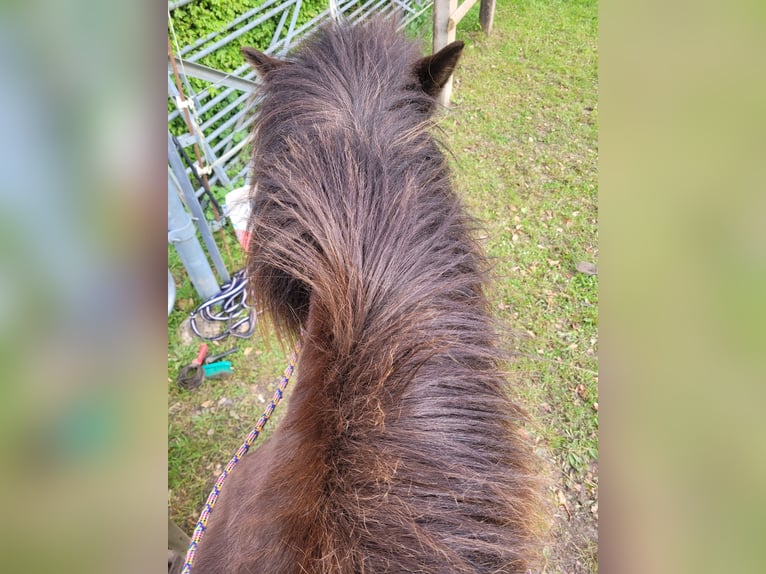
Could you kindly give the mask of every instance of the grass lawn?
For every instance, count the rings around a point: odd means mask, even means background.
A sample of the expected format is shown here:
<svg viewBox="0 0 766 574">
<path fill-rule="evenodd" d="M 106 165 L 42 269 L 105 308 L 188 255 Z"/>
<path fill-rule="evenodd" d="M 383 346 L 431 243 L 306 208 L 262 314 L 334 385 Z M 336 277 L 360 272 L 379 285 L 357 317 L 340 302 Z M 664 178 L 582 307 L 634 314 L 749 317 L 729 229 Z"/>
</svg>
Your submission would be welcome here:
<svg viewBox="0 0 766 574">
<path fill-rule="evenodd" d="M 472 211 L 485 223 L 488 251 L 495 264 L 494 300 L 498 314 L 510 328 L 515 359 L 509 367 L 512 394 L 527 408 L 534 421 L 542 454 L 551 461 L 554 485 L 551 494 L 556 520 L 551 545 L 546 551 L 546 572 L 597 572 L 598 408 L 597 368 L 598 277 L 576 271 L 579 263 L 598 263 L 597 154 L 598 131 L 597 8 L 596 1 L 497 0 L 493 35 L 486 39 L 478 30 L 478 7 L 471 10 L 459 35 L 467 41 L 464 59 L 455 80 L 452 110 L 442 123 L 453 154 L 456 184 Z"/>
<path fill-rule="evenodd" d="M 598 263 L 597 194 L 598 81 L 597 72 L 597 3 L 593 0 L 497 0 L 493 34 L 487 39 L 478 29 L 478 3 L 460 24 L 457 37 L 467 43 L 455 80 L 452 109 L 442 117 L 443 138 L 452 151 L 456 189 L 463 195 L 470 210 L 485 223 L 487 251 L 494 262 L 496 280 L 491 293 L 497 314 L 509 327 L 509 342 L 515 357 L 508 367 L 510 393 L 529 410 L 540 454 L 550 463 L 552 481 L 549 496 L 554 517 L 551 541 L 545 551 L 544 573 L 588 573 L 597 571 L 598 413 L 598 277 L 577 270 L 580 263 Z M 168 378 L 169 431 L 169 513 L 176 523 L 190 533 L 214 479 L 244 438 L 272 394 L 289 353 L 272 340 L 263 340 L 258 332 L 249 340 L 228 340 L 213 347 L 211 353 L 239 345 L 239 349 L 231 358 L 236 374 L 228 380 L 208 381 L 196 391 L 181 391 L 174 382 L 178 369 L 195 358 L 199 340 L 184 345 L 179 335 L 179 324 L 198 303 L 173 252 L 169 250 L 171 269 L 179 286 L 176 307 L 169 319 Z M 242 266 L 241 252 L 232 241 L 233 270 Z M 277 425 L 285 407 L 279 406 L 265 433 Z"/>
</svg>

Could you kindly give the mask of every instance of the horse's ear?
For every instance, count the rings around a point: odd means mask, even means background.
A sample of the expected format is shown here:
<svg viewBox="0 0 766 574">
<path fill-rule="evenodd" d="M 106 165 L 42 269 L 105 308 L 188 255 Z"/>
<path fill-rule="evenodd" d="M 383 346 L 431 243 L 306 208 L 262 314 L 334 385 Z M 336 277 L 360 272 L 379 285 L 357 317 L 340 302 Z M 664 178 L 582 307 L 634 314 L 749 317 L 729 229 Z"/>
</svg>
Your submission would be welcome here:
<svg viewBox="0 0 766 574">
<path fill-rule="evenodd" d="M 462 52 L 464 45 L 463 41 L 456 41 L 449 44 L 431 56 L 425 57 L 417 61 L 414 66 L 414 72 L 424 91 L 435 98 L 449 79 Z"/>
<path fill-rule="evenodd" d="M 287 64 L 287 62 L 267 55 L 251 47 L 245 46 L 241 48 L 241 52 L 250 65 L 251 65 L 262 78 L 269 72 L 273 70 L 281 67 Z"/>
</svg>

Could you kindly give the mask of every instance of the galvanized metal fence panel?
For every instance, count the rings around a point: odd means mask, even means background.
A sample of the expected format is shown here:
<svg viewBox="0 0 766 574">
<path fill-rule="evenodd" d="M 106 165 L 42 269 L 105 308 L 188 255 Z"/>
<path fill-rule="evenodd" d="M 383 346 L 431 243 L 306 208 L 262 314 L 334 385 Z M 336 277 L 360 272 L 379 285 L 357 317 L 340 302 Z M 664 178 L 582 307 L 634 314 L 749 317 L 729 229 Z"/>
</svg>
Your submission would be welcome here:
<svg viewBox="0 0 766 574">
<path fill-rule="evenodd" d="M 168 61 L 168 83 L 169 169 L 173 175 L 174 187 L 184 191 L 183 198 L 204 240 L 205 246 L 222 282 L 227 281 L 229 277 L 217 248 L 211 240 L 211 223 L 198 215 L 203 213 L 198 200 L 205 192 L 204 187 L 197 184 L 200 175 L 206 176 L 210 188 L 224 188 L 228 190 L 247 185 L 249 157 L 249 128 L 253 120 L 248 102 L 259 80 L 248 64 L 244 62 L 233 71 L 225 71 L 206 65 L 204 61 L 258 27 L 274 22 L 274 32 L 265 53 L 282 57 L 302 38 L 308 35 L 326 20 L 336 17 L 351 21 L 363 20 L 374 14 L 399 14 L 401 27 L 407 26 L 431 7 L 433 0 L 329 0 L 326 9 L 299 25 L 299 17 L 304 6 L 302 0 L 268 0 L 238 16 L 219 29 L 185 46 L 177 45 L 173 25 L 173 11 L 197 0 L 179 0 L 168 4 L 171 33 L 170 40 L 183 93 L 179 93 L 173 69 L 173 62 Z M 196 160 L 190 148 L 196 143 L 204 165 L 201 170 L 185 165 L 178 150 L 171 143 L 171 131 L 182 148 L 188 148 L 187 155 Z M 189 133 L 183 117 L 183 109 L 189 110 L 193 133 Z"/>
</svg>

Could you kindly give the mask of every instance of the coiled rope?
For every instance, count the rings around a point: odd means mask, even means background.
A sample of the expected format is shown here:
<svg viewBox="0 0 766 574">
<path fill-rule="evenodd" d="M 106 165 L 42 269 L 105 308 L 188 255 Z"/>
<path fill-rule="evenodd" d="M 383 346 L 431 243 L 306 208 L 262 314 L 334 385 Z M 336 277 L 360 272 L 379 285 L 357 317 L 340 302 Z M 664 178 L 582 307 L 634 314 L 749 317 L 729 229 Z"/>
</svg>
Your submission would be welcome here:
<svg viewBox="0 0 766 574">
<path fill-rule="evenodd" d="M 233 274 L 229 282 L 222 285 L 220 292 L 203 303 L 194 311 L 190 315 L 190 326 L 194 333 L 202 339 L 210 341 L 218 341 L 230 335 L 240 338 L 248 338 L 253 334 L 255 326 L 255 315 L 254 310 L 247 302 L 245 269 L 241 269 Z M 222 322 L 226 324 L 225 328 L 217 334 L 210 336 L 202 334 L 197 325 L 197 319 L 198 315 L 208 322 Z M 239 329 L 246 326 L 244 332 Z"/>
</svg>

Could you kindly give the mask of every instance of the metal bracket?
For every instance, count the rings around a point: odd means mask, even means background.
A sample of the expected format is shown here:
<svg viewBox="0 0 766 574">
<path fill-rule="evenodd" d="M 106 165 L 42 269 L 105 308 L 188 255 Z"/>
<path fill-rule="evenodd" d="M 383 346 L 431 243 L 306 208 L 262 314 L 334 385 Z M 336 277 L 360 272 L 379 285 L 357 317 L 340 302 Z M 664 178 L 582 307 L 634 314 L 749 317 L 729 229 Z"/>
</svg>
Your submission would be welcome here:
<svg viewBox="0 0 766 574">
<path fill-rule="evenodd" d="M 191 239 L 195 234 L 195 225 L 190 217 L 188 221 L 183 227 L 168 231 L 168 243 L 177 243 Z"/>
<path fill-rule="evenodd" d="M 224 227 L 225 221 L 223 217 L 218 221 L 216 220 L 210 220 L 208 221 L 208 225 L 213 233 L 217 232 L 219 230 Z"/>
</svg>

